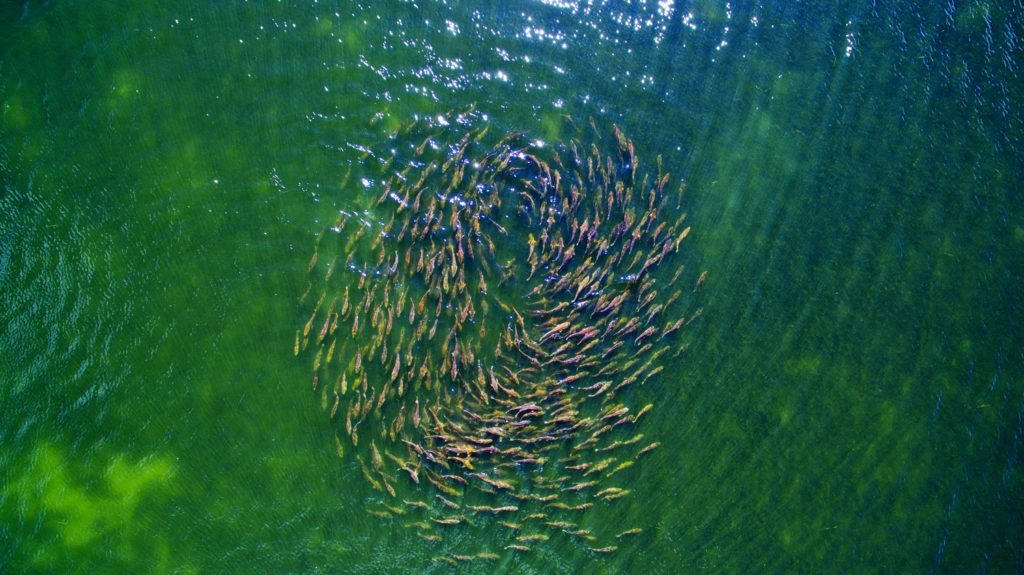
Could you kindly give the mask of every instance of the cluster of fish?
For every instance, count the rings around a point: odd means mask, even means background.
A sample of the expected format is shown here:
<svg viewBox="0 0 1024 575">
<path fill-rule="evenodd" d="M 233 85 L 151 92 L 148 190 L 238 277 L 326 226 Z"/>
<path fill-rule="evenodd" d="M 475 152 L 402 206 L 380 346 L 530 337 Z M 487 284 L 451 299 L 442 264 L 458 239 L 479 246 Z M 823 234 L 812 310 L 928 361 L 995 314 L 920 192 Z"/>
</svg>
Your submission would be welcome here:
<svg viewBox="0 0 1024 575">
<path fill-rule="evenodd" d="M 387 157 L 374 155 L 383 175 L 380 181 L 362 180 L 374 193 L 361 212 L 342 212 L 333 226 L 320 235 L 309 264 L 310 282 L 300 302 L 307 309 L 295 337 L 294 353 L 312 356 L 312 386 L 337 426 L 336 445 L 340 455 L 351 448 L 368 483 L 384 495 L 371 513 L 398 519 L 429 541 L 442 541 L 444 526 L 489 522 L 508 530 L 505 548 L 520 553 L 555 534 L 576 538 L 596 554 L 616 551 L 618 540 L 641 533 L 640 527 L 596 534 L 582 522 L 588 508 L 629 495 L 624 479 L 637 458 L 659 447 L 635 429 L 652 405 L 630 406 L 631 390 L 652 381 L 665 369 L 665 360 L 686 350 L 675 338 L 677 331 L 700 315 L 700 309 L 683 316 L 680 308 L 705 279 L 683 288 L 683 268 L 669 266 L 690 230 L 678 208 L 683 186 L 671 192 L 659 156 L 654 175 L 639 173 L 633 143 L 616 127 L 603 139 L 592 120 L 588 132 L 567 121 L 577 137 L 553 147 L 514 131 L 486 145 L 489 128 L 472 109 L 408 124 L 392 135 Z M 471 555 L 443 555 L 438 560 L 454 562 L 498 557 L 487 550 Z M 580 143 L 585 132 L 592 143 Z"/>
</svg>

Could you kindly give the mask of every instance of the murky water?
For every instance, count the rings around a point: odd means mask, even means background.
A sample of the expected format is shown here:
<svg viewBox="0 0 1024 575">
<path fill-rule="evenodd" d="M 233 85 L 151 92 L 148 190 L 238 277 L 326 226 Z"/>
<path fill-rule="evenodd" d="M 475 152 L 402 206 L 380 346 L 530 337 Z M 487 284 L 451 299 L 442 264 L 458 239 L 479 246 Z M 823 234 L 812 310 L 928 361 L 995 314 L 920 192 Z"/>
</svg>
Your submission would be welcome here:
<svg viewBox="0 0 1024 575">
<path fill-rule="evenodd" d="M 690 348 L 634 400 L 655 405 L 640 431 L 663 446 L 623 473 L 631 497 L 585 511 L 583 526 L 638 525 L 645 531 L 611 555 L 596 555 L 569 537 L 459 567 L 467 572 L 1013 572 L 1024 568 L 1021 451 L 1024 439 L 1023 290 L 1021 51 L 1024 8 L 1007 3 L 971 2 L 884 6 L 877 3 L 571 2 L 158 3 L 16 2 L 0 7 L 0 547 L 0 571 L 13 573 L 234 572 L 443 572 L 453 568 L 430 558 L 505 540 L 500 526 L 447 530 L 441 543 L 420 540 L 398 520 L 367 515 L 367 506 L 381 500 L 351 457 L 338 458 L 332 425 L 309 386 L 309 363 L 291 354 L 311 245 L 338 213 L 366 203 L 357 158 L 404 121 L 475 104 L 499 132 L 521 129 L 549 143 L 561 140 L 563 115 L 622 126 L 645 160 L 661 155 L 674 176 L 686 181 L 691 236 L 680 258 L 689 281 L 706 268 L 702 315 L 682 336 Z"/>
</svg>

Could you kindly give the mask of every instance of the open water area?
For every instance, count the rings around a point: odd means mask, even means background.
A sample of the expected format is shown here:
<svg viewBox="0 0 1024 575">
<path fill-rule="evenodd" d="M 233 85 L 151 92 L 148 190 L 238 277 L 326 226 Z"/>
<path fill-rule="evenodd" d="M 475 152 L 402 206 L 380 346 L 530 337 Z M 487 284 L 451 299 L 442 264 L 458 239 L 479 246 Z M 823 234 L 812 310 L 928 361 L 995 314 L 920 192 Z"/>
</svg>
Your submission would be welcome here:
<svg viewBox="0 0 1024 575">
<path fill-rule="evenodd" d="M 12 1 L 0 4 L 0 573 L 1015 573 L 1024 570 L 1024 87 L 1024 5 L 1017 1 L 630 1 L 144 2 Z M 633 141 L 637 169 L 654 175 L 659 155 L 675 195 L 659 215 L 672 224 L 685 212 L 689 236 L 657 269 L 659 297 L 683 290 L 663 320 L 690 319 L 655 360 L 660 372 L 617 396 L 643 419 L 608 432 L 608 440 L 645 436 L 611 465 L 636 460 L 601 483 L 629 489 L 626 498 L 587 497 L 594 504 L 572 516 L 574 526 L 605 535 L 594 542 L 549 529 L 523 542 L 486 512 L 466 513 L 467 523 L 410 528 L 401 501 L 436 501 L 437 487 L 397 476 L 392 497 L 364 477 L 374 449 L 408 456 L 380 427 L 364 427 L 353 446 L 322 388 L 310 389 L 319 315 L 310 349 L 294 350 L 317 296 L 306 291 L 329 257 L 310 266 L 314 246 L 352 242 L 359 218 L 379 227 L 397 203 L 378 204 L 385 178 L 374 161 L 409 122 L 445 123 L 473 106 L 474 127 L 489 125 L 488 145 L 515 130 L 548 155 L 593 121 L 615 154 L 614 125 Z M 509 213 L 494 240 L 524 266 L 527 229 Z M 527 308 L 525 271 L 486 294 Z M 339 362 L 371 344 L 369 331 L 339 343 Z M 502 477 L 525 484 L 537 469 L 527 464 Z M 349 265 L 333 281 L 356 282 Z M 489 505 L 516 503 L 499 492 Z M 403 398 L 433 398 L 418 387 Z M 332 233 L 340 213 L 353 221 Z M 341 416 L 356 392 L 342 393 Z"/>
</svg>

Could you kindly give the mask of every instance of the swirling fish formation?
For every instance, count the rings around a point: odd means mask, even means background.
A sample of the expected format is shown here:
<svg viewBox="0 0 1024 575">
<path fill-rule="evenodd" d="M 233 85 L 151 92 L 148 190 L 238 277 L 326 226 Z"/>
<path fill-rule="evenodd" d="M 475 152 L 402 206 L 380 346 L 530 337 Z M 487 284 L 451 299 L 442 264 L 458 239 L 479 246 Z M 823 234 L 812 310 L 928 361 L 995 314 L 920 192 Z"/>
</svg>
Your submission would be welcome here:
<svg viewBox="0 0 1024 575">
<path fill-rule="evenodd" d="M 701 312 L 682 317 L 680 307 L 705 279 L 702 273 L 693 288 L 681 286 L 682 267 L 671 263 L 690 231 L 678 209 L 683 185 L 671 192 L 659 156 L 654 174 L 640 174 L 633 143 L 616 127 L 603 139 L 592 120 L 589 131 L 568 124 L 575 136 L 554 147 L 514 131 L 486 145 L 490 127 L 472 110 L 408 124 L 391 136 L 388 157 L 377 156 L 383 175 L 369 204 L 359 213 L 342 212 L 333 226 L 319 237 L 309 266 L 310 283 L 300 302 L 307 308 L 294 342 L 294 353 L 312 355 L 312 385 L 335 424 L 338 454 L 352 448 L 366 481 L 383 494 L 373 513 L 398 520 L 428 541 L 442 541 L 444 526 L 495 522 L 507 536 L 497 544 L 513 552 L 528 552 L 532 543 L 554 536 L 574 537 L 594 553 L 615 552 L 620 540 L 643 531 L 638 526 L 610 534 L 584 524 L 586 509 L 629 495 L 625 480 L 635 459 L 659 446 L 635 429 L 652 405 L 630 406 L 630 390 L 658 379 L 667 359 L 685 350 L 674 335 Z M 436 559 L 451 562 L 498 557 L 489 549 L 472 554 L 444 554 Z M 580 143 L 585 132 L 593 143 Z"/>
</svg>

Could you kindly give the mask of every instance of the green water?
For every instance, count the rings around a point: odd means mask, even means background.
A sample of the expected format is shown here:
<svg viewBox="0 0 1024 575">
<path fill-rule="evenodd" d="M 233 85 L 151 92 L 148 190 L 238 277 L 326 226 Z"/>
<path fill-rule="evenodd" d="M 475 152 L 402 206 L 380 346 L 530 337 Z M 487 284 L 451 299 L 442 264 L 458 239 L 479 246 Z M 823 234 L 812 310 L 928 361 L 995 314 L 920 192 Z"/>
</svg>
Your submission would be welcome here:
<svg viewBox="0 0 1024 575">
<path fill-rule="evenodd" d="M 1021 53 L 1024 9 L 1003 3 L 745 2 L 586 3 L 582 2 L 67 2 L 3 3 L 0 20 L 0 573 L 359 573 L 446 572 L 431 556 L 486 544 L 497 533 L 457 529 L 441 544 L 420 541 L 396 522 L 366 515 L 366 503 L 379 500 L 351 459 L 336 456 L 332 429 L 309 386 L 309 365 L 291 356 L 312 242 L 338 211 L 363 204 L 359 149 L 376 145 L 398 123 L 475 103 L 499 130 L 520 129 L 557 142 L 562 114 L 617 123 L 634 139 L 642 160 L 661 154 L 674 174 L 686 180 L 692 233 L 683 259 L 688 269 L 709 271 L 702 293 L 704 314 L 683 336 L 690 348 L 644 396 L 657 404 L 641 430 L 663 446 L 629 472 L 633 496 L 587 512 L 584 524 L 643 524 L 647 531 L 613 556 L 596 556 L 566 539 L 537 544 L 532 553 L 464 566 L 466 572 L 746 573 L 751 572 L 1012 572 L 1024 569 L 1024 383 L 1022 310 L 1024 255 Z"/>
</svg>

